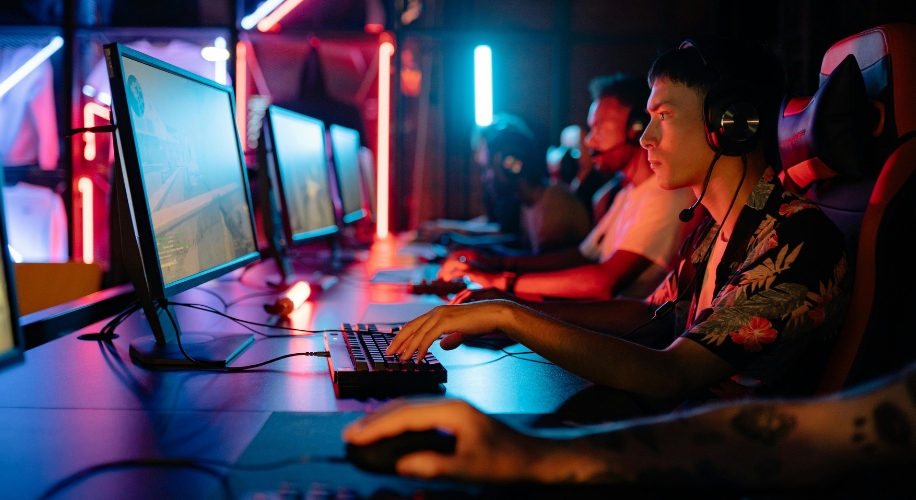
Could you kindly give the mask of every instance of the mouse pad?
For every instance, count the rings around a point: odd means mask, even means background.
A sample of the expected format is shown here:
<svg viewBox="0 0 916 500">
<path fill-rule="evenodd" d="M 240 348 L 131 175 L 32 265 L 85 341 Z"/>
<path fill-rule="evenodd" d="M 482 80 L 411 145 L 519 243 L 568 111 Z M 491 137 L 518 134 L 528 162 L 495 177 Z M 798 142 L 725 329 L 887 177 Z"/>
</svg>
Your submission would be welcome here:
<svg viewBox="0 0 916 500">
<path fill-rule="evenodd" d="M 245 500 L 256 498 L 280 498 L 277 491 L 292 488 L 299 489 L 305 498 L 312 496 L 308 493 L 323 488 L 333 498 L 344 490 L 355 493 L 359 497 L 368 498 L 385 491 L 409 498 L 418 490 L 456 493 L 455 498 L 466 498 L 476 495 L 476 488 L 454 483 L 413 480 L 364 472 L 347 463 L 296 463 L 259 471 L 232 469 L 228 478 L 233 497 Z M 344 444 L 341 439 L 341 431 L 348 423 L 360 417 L 363 413 L 296 413 L 274 412 L 236 463 L 238 466 L 255 465 L 282 462 L 307 455 L 316 459 L 344 456 Z M 215 492 L 212 498 L 223 498 L 224 492 Z"/>
</svg>

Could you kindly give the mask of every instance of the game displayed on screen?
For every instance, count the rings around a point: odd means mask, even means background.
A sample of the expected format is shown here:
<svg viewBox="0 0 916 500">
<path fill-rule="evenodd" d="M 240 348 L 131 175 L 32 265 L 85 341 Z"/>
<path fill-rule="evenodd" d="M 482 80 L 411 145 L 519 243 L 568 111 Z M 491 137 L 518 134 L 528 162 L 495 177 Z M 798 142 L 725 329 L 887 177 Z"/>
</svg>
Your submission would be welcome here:
<svg viewBox="0 0 916 500">
<path fill-rule="evenodd" d="M 161 270 L 166 285 L 225 264 L 257 250 L 235 132 L 230 97 L 225 92 L 124 57 L 121 62 L 126 76 L 128 101 L 154 232 Z"/>
<path fill-rule="evenodd" d="M 0 356 L 7 353 L 10 350 L 15 347 L 14 336 L 10 314 L 9 299 L 7 292 L 7 278 L 4 266 L 0 265 Z"/>
<path fill-rule="evenodd" d="M 336 222 L 330 193 L 323 125 L 316 120 L 311 120 L 292 113 L 274 108 L 271 112 L 271 123 L 274 140 L 274 148 L 277 158 L 293 236 L 300 235 L 334 226 Z"/>
<path fill-rule="evenodd" d="M 359 211 L 362 207 L 360 190 L 359 153 L 359 136 L 357 131 L 348 128 L 332 125 L 330 128 L 336 171 L 339 181 L 341 193 L 343 211 L 345 217 Z"/>
</svg>

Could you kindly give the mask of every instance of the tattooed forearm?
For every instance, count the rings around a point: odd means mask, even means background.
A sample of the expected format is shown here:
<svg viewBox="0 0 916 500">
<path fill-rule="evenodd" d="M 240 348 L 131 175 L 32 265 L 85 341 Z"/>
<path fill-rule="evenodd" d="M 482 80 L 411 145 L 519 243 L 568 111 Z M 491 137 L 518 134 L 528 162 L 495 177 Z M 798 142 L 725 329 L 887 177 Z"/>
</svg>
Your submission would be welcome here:
<svg viewBox="0 0 916 500">
<path fill-rule="evenodd" d="M 769 405 L 758 405 L 750 406 L 740 411 L 731 421 L 732 428 L 745 437 L 753 441 L 757 441 L 767 446 L 771 446 L 791 433 L 796 426 L 796 417 L 780 411 L 778 405 Z"/>
</svg>

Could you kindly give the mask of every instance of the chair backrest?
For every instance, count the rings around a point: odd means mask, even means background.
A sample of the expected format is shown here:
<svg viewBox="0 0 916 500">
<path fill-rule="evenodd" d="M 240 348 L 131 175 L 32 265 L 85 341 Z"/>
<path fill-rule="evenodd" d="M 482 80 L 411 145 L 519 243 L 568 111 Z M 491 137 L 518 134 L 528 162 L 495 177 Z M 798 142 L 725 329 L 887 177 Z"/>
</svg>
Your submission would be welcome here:
<svg viewBox="0 0 916 500">
<path fill-rule="evenodd" d="M 916 268 L 909 259 L 916 242 L 916 175 L 916 97 L 912 90 L 916 84 L 916 25 L 890 24 L 877 27 L 849 37 L 833 45 L 826 53 L 821 66 L 821 84 L 850 56 L 854 56 L 862 75 L 868 97 L 880 112 L 874 127 L 870 159 L 877 168 L 864 170 L 863 175 L 817 181 L 805 195 L 819 203 L 826 214 L 832 218 L 848 237 L 855 275 L 850 308 L 818 391 L 828 393 L 900 369 L 916 356 L 916 330 L 911 326 L 907 311 L 916 296 Z"/>
</svg>

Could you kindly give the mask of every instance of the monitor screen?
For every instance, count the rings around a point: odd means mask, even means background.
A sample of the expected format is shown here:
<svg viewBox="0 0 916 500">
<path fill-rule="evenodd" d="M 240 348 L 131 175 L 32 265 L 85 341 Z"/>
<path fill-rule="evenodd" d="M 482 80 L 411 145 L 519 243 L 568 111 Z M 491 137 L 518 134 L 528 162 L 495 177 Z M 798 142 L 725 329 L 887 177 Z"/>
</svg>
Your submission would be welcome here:
<svg viewBox="0 0 916 500">
<path fill-rule="evenodd" d="M 365 214 L 363 209 L 360 188 L 359 153 L 360 144 L 358 131 L 335 125 L 330 125 L 330 131 L 335 169 L 339 187 L 343 212 L 343 223 L 350 223 L 362 218 Z"/>
<path fill-rule="evenodd" d="M 174 72 L 122 55 L 121 62 L 132 131 L 160 269 L 164 286 L 219 268 L 257 252 L 246 177 L 235 126 L 231 88 L 206 84 L 184 75 L 176 67 Z"/>
<path fill-rule="evenodd" d="M 330 190 L 324 126 L 321 121 L 272 105 L 268 110 L 273 151 L 279 176 L 279 185 L 283 208 L 289 220 L 292 241 L 299 242 L 318 236 L 330 234 L 337 231 L 333 204 Z"/>
</svg>

